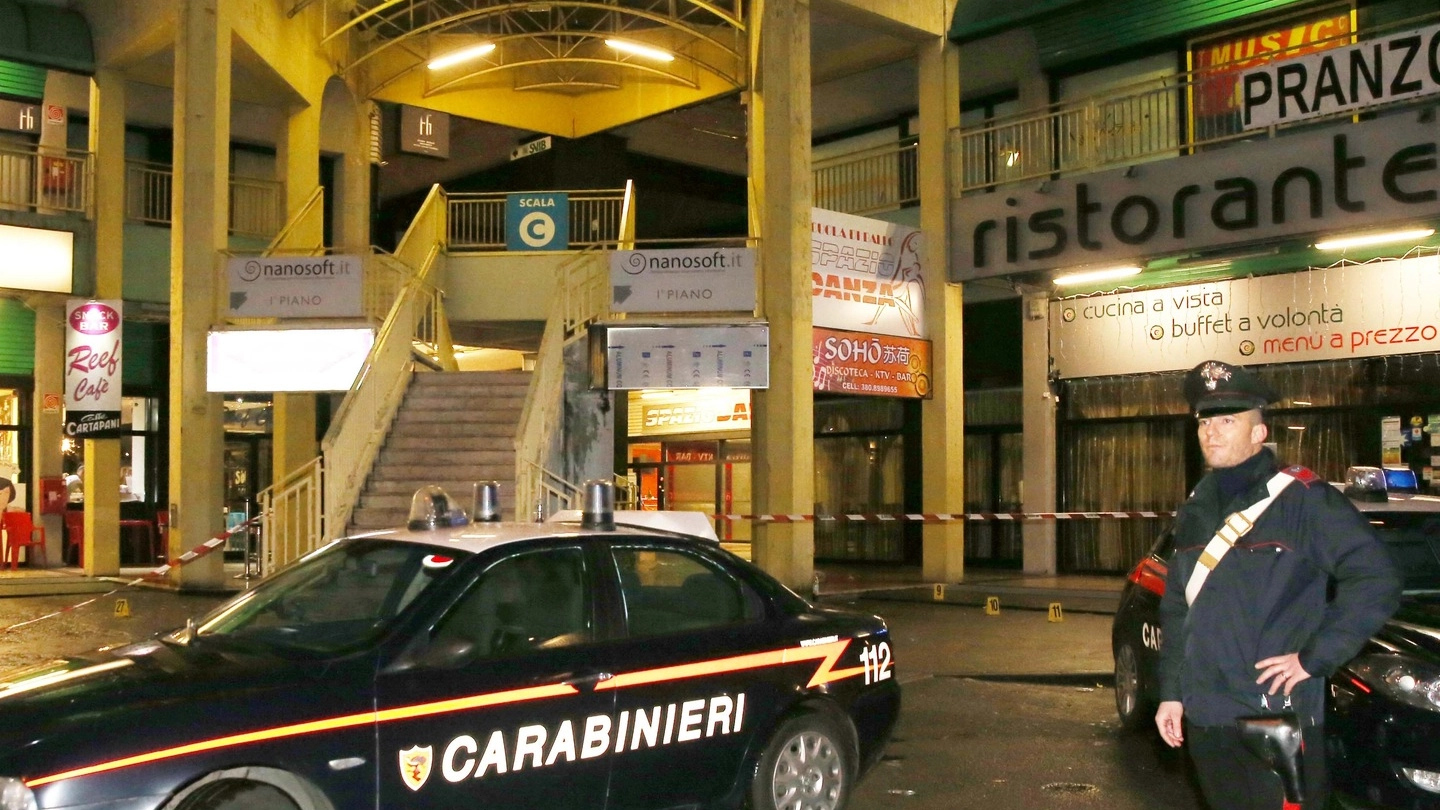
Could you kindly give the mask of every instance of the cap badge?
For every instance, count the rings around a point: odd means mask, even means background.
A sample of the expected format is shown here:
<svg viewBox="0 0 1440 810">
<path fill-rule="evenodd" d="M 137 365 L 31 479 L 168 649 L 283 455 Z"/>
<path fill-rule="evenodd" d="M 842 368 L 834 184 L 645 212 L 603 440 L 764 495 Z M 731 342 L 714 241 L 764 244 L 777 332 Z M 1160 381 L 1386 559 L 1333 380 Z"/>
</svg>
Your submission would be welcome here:
<svg viewBox="0 0 1440 810">
<path fill-rule="evenodd" d="M 1199 372 L 1204 381 L 1205 388 L 1209 391 L 1215 391 L 1220 381 L 1229 381 L 1232 376 L 1230 369 L 1223 364 L 1211 361 L 1203 365 Z"/>
</svg>

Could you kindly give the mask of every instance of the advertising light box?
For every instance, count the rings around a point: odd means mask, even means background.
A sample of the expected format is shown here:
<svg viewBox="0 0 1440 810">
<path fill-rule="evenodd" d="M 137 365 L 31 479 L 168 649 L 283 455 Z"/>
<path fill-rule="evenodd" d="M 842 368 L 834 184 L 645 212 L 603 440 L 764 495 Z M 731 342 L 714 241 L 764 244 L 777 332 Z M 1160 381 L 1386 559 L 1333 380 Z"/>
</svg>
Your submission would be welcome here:
<svg viewBox="0 0 1440 810">
<path fill-rule="evenodd" d="M 211 331 L 208 336 L 207 392 L 324 392 L 349 390 L 364 363 L 374 341 L 374 329 L 352 328 Z"/>
</svg>

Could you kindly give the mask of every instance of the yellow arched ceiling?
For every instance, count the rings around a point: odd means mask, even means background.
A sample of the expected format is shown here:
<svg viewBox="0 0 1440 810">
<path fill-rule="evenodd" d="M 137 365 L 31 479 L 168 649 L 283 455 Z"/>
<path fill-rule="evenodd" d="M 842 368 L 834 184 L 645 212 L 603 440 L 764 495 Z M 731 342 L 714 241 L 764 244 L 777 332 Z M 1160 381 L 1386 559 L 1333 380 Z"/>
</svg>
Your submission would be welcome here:
<svg viewBox="0 0 1440 810">
<path fill-rule="evenodd" d="M 326 38 L 350 37 L 354 56 L 344 69 L 357 77 L 370 98 L 430 108 L 466 117 L 568 137 L 580 137 L 740 89 L 746 77 L 747 39 L 740 0 L 358 0 L 347 19 L 333 21 Z M 426 66 L 437 58 L 484 42 L 495 45 L 490 54 L 434 71 Z M 674 61 L 664 62 L 615 50 L 605 40 L 616 39 L 672 53 Z"/>
</svg>

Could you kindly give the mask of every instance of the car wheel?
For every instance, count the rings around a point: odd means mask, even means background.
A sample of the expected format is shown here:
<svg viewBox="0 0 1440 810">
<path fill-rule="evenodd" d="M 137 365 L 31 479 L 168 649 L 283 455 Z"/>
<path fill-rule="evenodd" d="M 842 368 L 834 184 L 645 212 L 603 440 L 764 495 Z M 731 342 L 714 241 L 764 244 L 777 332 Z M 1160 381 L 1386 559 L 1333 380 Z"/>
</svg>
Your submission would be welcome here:
<svg viewBox="0 0 1440 810">
<path fill-rule="evenodd" d="M 284 791 L 270 785 L 245 780 L 223 780 L 205 786 L 190 797 L 183 806 L 183 810 L 299 810 L 291 799 Z"/>
<path fill-rule="evenodd" d="M 841 810 L 847 801 L 856 770 L 851 738 L 836 721 L 822 714 L 810 713 L 791 718 L 779 727 L 760 758 L 752 788 L 752 807 L 756 810 Z"/>
<path fill-rule="evenodd" d="M 1116 707 L 1121 726 L 1126 731 L 1137 731 L 1145 727 L 1152 718 L 1154 713 L 1143 696 L 1141 690 L 1139 662 L 1133 646 L 1127 642 L 1123 642 L 1116 648 L 1114 664 L 1114 686 Z"/>
</svg>

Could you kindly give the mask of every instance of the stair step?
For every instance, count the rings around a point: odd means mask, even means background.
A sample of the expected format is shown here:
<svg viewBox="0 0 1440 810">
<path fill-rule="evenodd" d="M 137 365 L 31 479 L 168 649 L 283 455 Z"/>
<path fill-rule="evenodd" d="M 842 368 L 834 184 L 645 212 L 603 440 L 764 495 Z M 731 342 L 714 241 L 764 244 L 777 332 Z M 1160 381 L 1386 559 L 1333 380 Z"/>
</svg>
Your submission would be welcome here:
<svg viewBox="0 0 1440 810">
<path fill-rule="evenodd" d="M 513 494 L 514 488 L 513 481 L 509 479 L 481 478 L 471 478 L 460 476 L 448 475 L 442 478 L 434 478 L 421 481 L 409 481 L 397 479 L 378 481 L 372 481 L 367 493 L 377 495 L 387 495 L 402 494 L 410 497 L 420 486 L 431 484 L 441 486 L 454 498 L 471 497 L 474 483 L 484 481 L 499 481 L 502 499 L 508 493 Z"/>
<path fill-rule="evenodd" d="M 412 481 L 426 483 L 442 478 L 449 480 L 502 480 L 515 477 L 515 464 L 512 458 L 508 463 L 477 464 L 460 466 L 446 463 L 378 464 L 374 467 L 370 478 L 371 482 L 392 481 Z"/>
<path fill-rule="evenodd" d="M 387 444 L 378 459 L 377 467 L 395 465 L 404 466 L 439 465 L 462 467 L 482 465 L 493 465 L 514 464 L 515 454 L 514 449 L 484 450 L 475 450 L 453 446 L 446 448 L 393 448 Z"/>
<path fill-rule="evenodd" d="M 514 453 L 514 439 L 511 435 L 468 433 L 460 435 L 451 434 L 430 436 L 392 435 L 385 445 L 385 449 L 382 453 L 390 451 L 429 451 L 438 450 L 467 452 L 482 451 L 501 451 Z"/>
<path fill-rule="evenodd" d="M 464 387 L 477 384 L 528 386 L 534 372 L 511 371 L 503 372 L 483 371 L 485 372 L 474 372 L 418 373 L 413 378 L 415 386 L 440 388 L 455 387 Z"/>
</svg>

